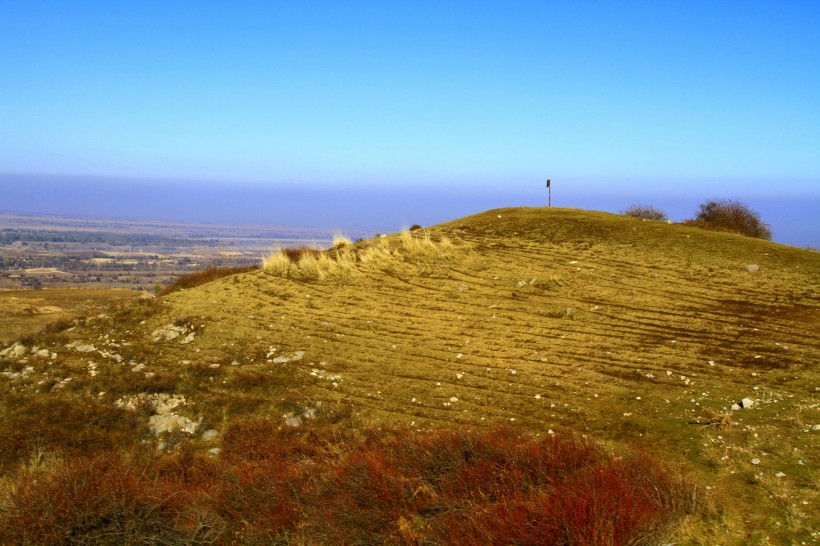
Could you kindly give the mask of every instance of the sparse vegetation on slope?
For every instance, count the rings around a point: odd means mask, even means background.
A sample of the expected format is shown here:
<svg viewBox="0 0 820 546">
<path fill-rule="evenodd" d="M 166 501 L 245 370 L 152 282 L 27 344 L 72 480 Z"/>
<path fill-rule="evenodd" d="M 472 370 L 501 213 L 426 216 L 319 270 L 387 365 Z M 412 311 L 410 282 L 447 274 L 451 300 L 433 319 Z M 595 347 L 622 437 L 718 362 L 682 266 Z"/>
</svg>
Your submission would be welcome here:
<svg viewBox="0 0 820 546">
<path fill-rule="evenodd" d="M 209 267 L 203 270 L 180 276 L 171 284 L 162 289 L 157 296 L 164 296 L 179 290 L 190 289 L 213 281 L 223 277 L 250 272 L 260 268 L 255 265 L 249 266 L 223 267 Z"/>
<path fill-rule="evenodd" d="M 811 509 L 820 499 L 817 483 L 819 405 L 818 396 L 820 254 L 730 234 L 587 211 L 515 208 L 491 211 L 412 233 L 392 235 L 316 253 L 355 256 L 356 273 L 345 278 L 299 274 L 297 260 L 285 276 L 256 271 L 227 277 L 150 302 L 141 302 L 39 337 L 0 356 L 0 384 L 20 405 L 12 412 L 3 398 L 4 431 L 31 429 L 16 440 L 26 445 L 38 427 L 27 415 L 53 412 L 26 409 L 26 400 L 64 401 L 85 408 L 68 419 L 92 428 L 96 409 L 109 408 L 111 442 L 91 452 L 108 458 L 107 449 L 128 454 L 142 443 L 160 459 L 193 458 L 192 468 L 209 461 L 218 469 L 244 463 L 238 452 L 258 453 L 250 440 L 234 444 L 236 436 L 268 438 L 281 428 L 307 440 L 306 451 L 285 458 L 300 481 L 303 468 L 323 468 L 313 448 L 338 471 L 338 482 L 306 480 L 309 487 L 326 487 L 322 502 L 335 503 L 351 458 L 392 452 L 410 438 L 435 437 L 441 429 L 471 430 L 480 435 L 502 423 L 518 425 L 540 443 L 553 430 L 564 440 L 577 431 L 623 457 L 635 446 L 692 472 L 694 482 L 704 482 L 703 503 L 722 507 L 719 511 L 691 511 L 667 543 L 740 545 L 813 541 L 819 524 Z M 394 529 L 404 541 L 482 540 L 515 532 L 485 525 L 548 519 L 551 489 L 520 488 L 521 497 L 505 497 L 505 505 L 494 505 L 485 486 L 483 504 L 471 497 L 457 514 L 472 527 L 452 536 L 435 534 L 450 505 L 413 509 L 426 493 L 419 482 L 397 523 L 394 512 L 375 512 L 368 524 Z M 283 493 L 265 481 L 267 473 L 252 474 L 251 479 L 226 481 L 237 507 L 269 502 L 273 509 L 253 515 L 286 525 L 296 514 L 313 513 L 314 505 L 275 504 Z M 78 456 L 73 437 L 49 431 L 42 446 L 71 460 Z M 426 239 L 438 244 L 449 238 L 453 248 L 426 257 L 407 248 Z M 27 452 L 19 449 L 8 456 L 5 475 L 13 487 Z M 413 478 L 414 467 L 389 464 L 380 475 Z M 267 524 L 260 519 L 242 541 L 262 540 Z M 236 529 L 226 508 L 209 526 Z M 494 463 L 481 467 L 488 479 L 505 474 L 507 467 Z M 430 449 L 431 459 L 449 468 L 452 456 Z M 378 483 L 360 465 L 355 484 Z M 297 532 L 281 540 L 311 542 Z M 439 498 L 448 498 L 447 490 L 433 489 Z M 165 430 L 176 423 L 189 429 Z"/>
</svg>

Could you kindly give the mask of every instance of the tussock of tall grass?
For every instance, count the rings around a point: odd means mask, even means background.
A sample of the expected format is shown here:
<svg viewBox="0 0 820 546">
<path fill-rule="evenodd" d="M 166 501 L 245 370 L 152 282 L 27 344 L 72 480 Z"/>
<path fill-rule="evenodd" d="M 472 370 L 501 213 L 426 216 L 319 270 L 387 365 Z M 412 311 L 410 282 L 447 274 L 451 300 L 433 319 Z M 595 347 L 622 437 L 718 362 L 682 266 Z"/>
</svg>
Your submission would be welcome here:
<svg viewBox="0 0 820 546">
<path fill-rule="evenodd" d="M 335 248 L 349 246 L 353 244 L 352 240 L 347 236 L 340 232 L 334 232 L 332 240 L 332 247 Z"/>
<path fill-rule="evenodd" d="M 358 272 L 356 268 L 356 259 L 355 254 L 348 252 L 341 252 L 332 257 L 326 253 L 321 253 L 317 255 L 311 254 L 305 254 L 299 259 L 297 272 L 299 276 L 321 280 L 329 278 L 346 278 L 351 276 Z"/>
<path fill-rule="evenodd" d="M 392 262 L 396 260 L 395 252 L 391 250 L 385 242 L 381 240 L 365 248 L 358 253 L 358 259 L 361 266 L 372 271 L 384 269 Z"/>
<path fill-rule="evenodd" d="M 450 257 L 454 248 L 452 241 L 444 235 L 437 241 L 432 240 L 429 233 L 425 230 L 417 230 L 424 233 L 419 236 L 408 230 L 403 230 L 399 236 L 402 249 L 411 257 L 430 259 L 446 259 Z"/>
<path fill-rule="evenodd" d="M 292 265 L 292 259 L 285 253 L 284 249 L 279 249 L 272 253 L 263 260 L 262 267 L 264 272 L 277 276 L 286 276 Z"/>
<path fill-rule="evenodd" d="M 355 245 L 346 237 L 340 234 L 334 235 L 334 246 L 328 251 L 305 247 L 278 249 L 263 260 L 263 269 L 266 273 L 277 276 L 316 280 L 348 278 L 360 274 L 362 270 L 376 271 L 388 269 L 398 263 L 403 262 L 431 264 L 451 258 L 457 248 L 448 237 L 443 236 L 434 241 L 427 232 L 404 230 L 399 235 L 398 244 L 391 248 L 390 242 L 382 239 L 363 245 Z"/>
<path fill-rule="evenodd" d="M 296 278 L 323 280 L 329 278 L 347 278 L 357 273 L 356 264 L 356 254 L 344 248 L 344 244 L 333 255 L 321 250 L 304 247 L 293 249 L 280 249 L 274 252 L 263 261 L 263 269 L 266 273 L 277 276 L 290 276 Z"/>
</svg>

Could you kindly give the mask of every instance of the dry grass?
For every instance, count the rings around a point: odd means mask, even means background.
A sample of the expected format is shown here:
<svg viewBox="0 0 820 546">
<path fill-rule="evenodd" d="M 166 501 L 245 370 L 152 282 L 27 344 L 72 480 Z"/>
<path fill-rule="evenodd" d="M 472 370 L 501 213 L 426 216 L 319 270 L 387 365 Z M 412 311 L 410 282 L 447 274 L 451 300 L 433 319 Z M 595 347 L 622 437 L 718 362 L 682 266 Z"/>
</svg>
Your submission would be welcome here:
<svg viewBox="0 0 820 546">
<path fill-rule="evenodd" d="M 289 256 L 281 249 L 277 249 L 264 259 L 262 264 L 262 268 L 264 272 L 277 276 L 287 276 L 293 262 Z"/>
<path fill-rule="evenodd" d="M 332 247 L 335 248 L 353 245 L 353 241 L 349 237 L 344 234 L 340 232 L 334 232 L 332 239 Z"/>
<path fill-rule="evenodd" d="M 341 282 L 311 280 L 298 274 L 298 256 L 288 276 L 245 275 L 221 279 L 170 296 L 154 306 L 130 306 L 109 320 L 91 321 L 57 333 L 47 346 L 58 358 L 2 361 L 0 383 L 8 394 L 33 401 L 40 392 L 88 408 L 69 419 L 94 432 L 87 416 L 114 403 L 113 390 L 118 396 L 163 389 L 190 399 L 184 414 L 224 433 L 240 420 L 267 417 L 273 429 L 286 428 L 284 415 L 303 416 L 299 432 L 308 435 L 315 425 L 305 414 L 346 400 L 353 421 L 338 420 L 333 439 L 313 444 L 340 465 L 362 429 L 407 427 L 418 434 L 460 424 L 484 431 L 484 425 L 514 422 L 542 438 L 570 429 L 605 441 L 621 454 L 626 445 L 642 446 L 658 457 L 685 465 L 712 487 L 707 497 L 721 509 L 718 515 L 689 514 L 673 543 L 748 544 L 810 542 L 819 522 L 809 509 L 820 501 L 816 485 L 817 441 L 809 425 L 820 422 L 814 390 L 820 377 L 812 363 L 819 359 L 817 295 L 820 284 L 820 256 L 816 253 L 733 235 L 584 211 L 515 208 L 492 211 L 412 233 L 410 249 L 446 238 L 455 242 L 449 258 L 419 257 L 403 245 L 401 233 L 326 252 L 331 261 L 354 257 L 357 273 Z M 436 504 L 427 515 L 395 514 L 394 533 L 409 544 L 428 535 Z M 788 522 L 789 512 L 753 475 L 762 472 L 782 480 L 800 521 Z M 175 340 L 153 341 L 152 331 L 172 323 L 195 325 L 196 338 L 187 345 Z M 86 438 L 129 446 L 126 421 Z M 263 486 L 251 480 L 231 490 L 236 498 L 265 498 Z M 71 437 L 57 435 L 65 421 L 55 420 L 48 445 L 72 452 Z M 731 415 L 732 427 L 702 426 L 708 410 Z M 322 485 L 299 473 L 300 464 L 311 469 L 312 454 L 296 457 L 288 468 L 312 487 Z M 433 485 L 416 482 L 410 496 L 430 498 L 444 494 Z M 244 511 L 288 522 L 288 504 L 270 512 Z M 95 344 L 97 352 L 83 353 L 65 348 L 72 341 Z M 38 426 L 20 413 L 5 430 Z M 744 396 L 756 399 L 751 409 L 732 411 L 728 408 Z M 14 468 L 29 455 L 26 449 L 16 451 L 7 468 Z M 61 390 L 49 389 L 68 374 L 75 378 Z M 755 275 L 742 270 L 749 262 L 761 266 Z M 147 365 L 141 372 L 131 372 L 131 361 Z M 301 536 L 295 531 L 280 540 L 298 542 Z M 100 351 L 122 354 L 122 365 Z M 88 372 L 90 360 L 101 370 L 94 378 Z M 473 518 L 506 513 L 488 509 Z M 431 457 L 446 466 L 452 459 Z M 267 535 L 244 538 L 264 542 Z"/>
</svg>

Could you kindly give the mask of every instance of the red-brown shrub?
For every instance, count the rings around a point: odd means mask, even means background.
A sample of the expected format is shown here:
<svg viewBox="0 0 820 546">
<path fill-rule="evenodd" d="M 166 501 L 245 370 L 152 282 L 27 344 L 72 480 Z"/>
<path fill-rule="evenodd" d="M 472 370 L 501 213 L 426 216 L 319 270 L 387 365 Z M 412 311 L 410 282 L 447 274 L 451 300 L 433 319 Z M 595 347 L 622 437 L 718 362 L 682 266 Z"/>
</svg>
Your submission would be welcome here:
<svg viewBox="0 0 820 546">
<path fill-rule="evenodd" d="M 180 276 L 171 284 L 162 289 L 157 295 L 161 297 L 182 289 L 188 289 L 208 283 L 223 277 L 253 271 L 259 269 L 259 265 L 251 265 L 247 266 L 223 267 L 209 267 L 203 270 Z"/>
<path fill-rule="evenodd" d="M 569 436 L 535 440 L 512 428 L 475 431 L 460 429 L 424 434 L 403 430 L 375 430 L 333 435 L 329 426 L 319 424 L 312 430 L 287 428 L 259 418 L 231 424 L 223 437 L 223 455 L 216 459 L 196 452 L 192 443 L 182 442 L 177 453 L 138 452 L 130 456 L 91 457 L 44 470 L 20 472 L 0 514 L 0 543 L 126 542 L 164 542 L 270 543 L 537 544 L 596 544 L 619 545 L 657 542 L 669 526 L 695 508 L 694 489 L 677 472 L 663 468 L 643 453 L 616 458 L 595 444 Z"/>
</svg>

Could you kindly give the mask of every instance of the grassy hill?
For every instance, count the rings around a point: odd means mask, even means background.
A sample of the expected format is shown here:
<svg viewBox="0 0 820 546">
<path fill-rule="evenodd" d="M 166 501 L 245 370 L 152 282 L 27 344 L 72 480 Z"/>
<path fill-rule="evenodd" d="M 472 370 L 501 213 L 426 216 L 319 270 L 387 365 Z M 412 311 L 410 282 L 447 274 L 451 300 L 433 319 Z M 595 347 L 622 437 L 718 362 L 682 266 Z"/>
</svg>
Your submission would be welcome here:
<svg viewBox="0 0 820 546">
<path fill-rule="evenodd" d="M 213 430 L 216 437 L 190 442 L 184 432 L 161 433 L 155 438 L 168 449 L 181 444 L 196 454 L 219 447 L 234 423 L 263 416 L 278 427 L 303 432 L 322 423 L 351 430 L 385 427 L 424 432 L 455 426 L 478 427 L 512 423 L 536 439 L 581 434 L 616 454 L 635 446 L 668 463 L 682 466 L 704 490 L 703 509 L 685 518 L 672 538 L 680 543 L 779 544 L 818 543 L 818 461 L 820 370 L 820 254 L 755 239 L 603 213 L 568 209 L 512 208 L 493 210 L 429 228 L 336 247 L 327 262 L 297 264 L 229 276 L 149 302 L 134 303 L 59 332 L 50 331 L 28 341 L 49 355 L 7 355 L 4 360 L 3 451 L 7 475 L 29 458 L 35 439 L 44 451 L 109 449 L 154 437 L 144 430 L 158 408 L 145 395 L 182 399 L 172 410 L 198 431 Z"/>
</svg>

